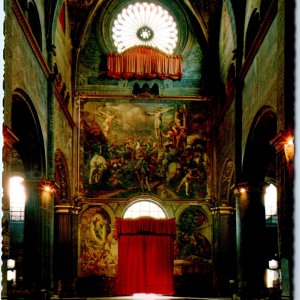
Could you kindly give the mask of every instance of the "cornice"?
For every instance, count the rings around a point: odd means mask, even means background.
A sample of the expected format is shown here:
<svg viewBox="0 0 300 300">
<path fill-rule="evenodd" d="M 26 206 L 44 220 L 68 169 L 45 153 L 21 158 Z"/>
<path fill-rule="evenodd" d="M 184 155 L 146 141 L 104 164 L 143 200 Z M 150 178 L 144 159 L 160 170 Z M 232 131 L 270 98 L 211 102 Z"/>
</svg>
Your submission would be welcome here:
<svg viewBox="0 0 300 300">
<path fill-rule="evenodd" d="M 152 100 L 150 101 L 157 100 L 157 101 L 164 100 L 176 100 L 189 101 L 210 102 L 213 96 L 175 96 L 177 95 L 171 96 L 155 96 L 155 97 L 148 95 L 150 96 L 134 96 L 130 94 L 131 95 L 107 94 L 103 94 L 97 93 L 93 94 L 89 93 L 81 93 L 77 92 L 75 96 L 80 98 L 83 99 L 124 99 L 145 100 Z"/>
</svg>

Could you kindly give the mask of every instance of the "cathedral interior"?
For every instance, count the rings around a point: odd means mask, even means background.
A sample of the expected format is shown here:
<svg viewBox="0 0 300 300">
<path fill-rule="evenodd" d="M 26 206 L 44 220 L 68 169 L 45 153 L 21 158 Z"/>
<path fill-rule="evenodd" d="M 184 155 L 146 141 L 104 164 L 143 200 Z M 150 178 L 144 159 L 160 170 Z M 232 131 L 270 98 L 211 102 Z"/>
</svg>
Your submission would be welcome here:
<svg viewBox="0 0 300 300">
<path fill-rule="evenodd" d="M 76 299 L 126 297 L 138 294 L 188 298 L 241 299 L 293 299 L 294 246 L 294 71 L 294 1 L 273 0 L 4 0 L 4 71 L 2 175 L 2 299 Z"/>
</svg>

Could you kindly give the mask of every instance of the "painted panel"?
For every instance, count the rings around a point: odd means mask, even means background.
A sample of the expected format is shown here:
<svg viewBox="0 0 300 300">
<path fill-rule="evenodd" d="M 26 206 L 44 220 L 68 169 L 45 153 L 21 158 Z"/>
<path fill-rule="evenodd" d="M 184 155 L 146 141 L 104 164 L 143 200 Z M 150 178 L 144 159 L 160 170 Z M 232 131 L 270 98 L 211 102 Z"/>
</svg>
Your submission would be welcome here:
<svg viewBox="0 0 300 300">
<path fill-rule="evenodd" d="M 179 219 L 177 226 L 178 230 L 177 231 L 176 239 L 174 242 L 174 275 L 182 275 L 186 273 L 190 274 L 193 273 L 203 273 L 203 274 L 211 272 L 211 263 L 210 265 L 212 254 L 211 247 L 211 243 L 205 235 L 209 221 L 207 217 L 200 206 L 191 206 L 183 211 Z"/>
<path fill-rule="evenodd" d="M 116 275 L 116 270 L 118 251 L 118 245 L 116 236 L 111 227 L 111 220 L 109 215 L 103 206 L 92 206 L 87 209 L 81 214 L 79 228 L 80 237 L 79 244 L 79 250 L 78 273 L 79 276 L 87 276 L 98 275 L 112 277 Z"/>
<path fill-rule="evenodd" d="M 90 100 L 82 104 L 81 111 L 80 131 L 81 145 L 81 172 L 80 177 L 83 190 L 86 197 L 101 198 L 127 198 L 137 193 L 152 193 L 164 200 L 189 199 L 199 199 L 207 197 L 207 179 L 208 157 L 206 103 L 198 102 L 167 101 L 158 103 L 154 100 L 144 101 L 134 99 L 130 100 L 115 100 L 108 103 Z"/>
</svg>

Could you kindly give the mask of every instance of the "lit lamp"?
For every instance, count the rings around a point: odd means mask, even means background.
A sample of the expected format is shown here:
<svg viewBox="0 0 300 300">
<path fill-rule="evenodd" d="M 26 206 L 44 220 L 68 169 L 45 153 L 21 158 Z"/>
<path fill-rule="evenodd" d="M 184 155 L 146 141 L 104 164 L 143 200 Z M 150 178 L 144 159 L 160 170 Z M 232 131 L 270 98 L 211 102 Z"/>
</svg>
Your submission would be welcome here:
<svg viewBox="0 0 300 300">
<path fill-rule="evenodd" d="M 12 281 L 13 285 L 16 285 L 16 270 L 14 269 L 15 267 L 15 260 L 11 259 L 8 259 L 7 262 L 7 281 Z"/>
<path fill-rule="evenodd" d="M 294 158 L 294 141 L 293 137 L 289 137 L 284 145 L 284 150 L 286 159 L 288 163 L 292 163 Z"/>
<path fill-rule="evenodd" d="M 277 260 L 273 259 L 268 262 L 267 276 L 267 287 L 270 288 L 279 288 L 280 278 L 279 263 Z"/>
<path fill-rule="evenodd" d="M 274 259 L 273 259 L 269 261 L 269 269 L 275 270 L 278 269 L 278 261 Z"/>
<path fill-rule="evenodd" d="M 39 187 L 42 192 L 52 193 L 56 193 L 55 192 L 58 187 L 57 183 L 55 181 L 47 180 L 42 180 L 41 182 L 40 180 Z"/>
</svg>

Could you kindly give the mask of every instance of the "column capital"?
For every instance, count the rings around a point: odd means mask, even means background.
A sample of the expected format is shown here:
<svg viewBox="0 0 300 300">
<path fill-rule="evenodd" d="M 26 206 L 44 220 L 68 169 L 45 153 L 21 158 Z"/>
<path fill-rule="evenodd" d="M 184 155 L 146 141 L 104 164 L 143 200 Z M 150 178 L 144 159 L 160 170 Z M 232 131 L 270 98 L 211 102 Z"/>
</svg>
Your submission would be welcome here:
<svg viewBox="0 0 300 300">
<path fill-rule="evenodd" d="M 69 214 L 78 215 L 81 208 L 76 206 L 65 204 L 67 205 L 55 205 L 54 208 L 55 214 Z"/>
<path fill-rule="evenodd" d="M 223 205 L 221 206 L 219 206 L 211 208 L 212 214 L 213 215 L 234 215 L 235 213 L 235 208 L 231 206 Z"/>
<path fill-rule="evenodd" d="M 236 184 L 233 189 L 234 189 L 234 193 L 235 195 L 239 195 L 245 193 L 262 192 L 268 184 L 265 182 L 253 182 L 247 181 L 245 182 L 241 182 Z"/>
</svg>

